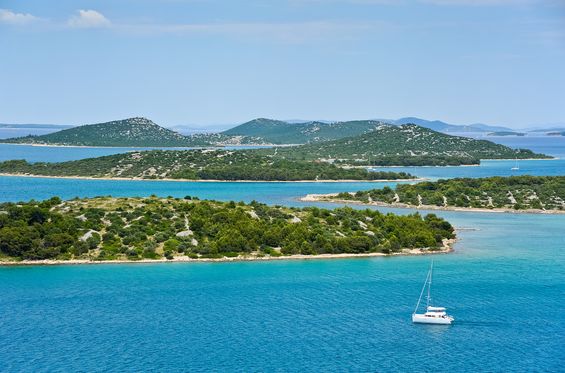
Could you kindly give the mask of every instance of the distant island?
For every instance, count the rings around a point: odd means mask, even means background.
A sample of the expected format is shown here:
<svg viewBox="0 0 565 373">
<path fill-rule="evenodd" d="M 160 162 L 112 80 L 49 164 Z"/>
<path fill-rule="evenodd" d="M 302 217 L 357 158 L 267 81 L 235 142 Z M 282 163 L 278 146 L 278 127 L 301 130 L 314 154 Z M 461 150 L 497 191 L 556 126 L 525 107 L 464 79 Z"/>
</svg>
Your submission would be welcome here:
<svg viewBox="0 0 565 373">
<path fill-rule="evenodd" d="M 115 147 L 200 147 L 253 144 L 251 145 L 263 144 L 263 140 L 251 137 L 235 136 L 230 136 L 219 133 L 207 134 L 197 134 L 186 136 L 158 125 L 148 119 L 140 117 L 95 124 L 73 127 L 44 135 L 19 137 L 7 139 L 0 139 L 0 143 L 70 146 Z"/>
<path fill-rule="evenodd" d="M 296 123 L 291 123 L 284 121 L 262 118 L 258 118 L 242 124 L 226 131 L 222 132 L 223 135 L 236 136 L 242 136 L 262 139 L 266 142 L 279 145 L 284 144 L 299 144 L 323 142 L 347 137 L 356 136 L 372 131 L 379 126 L 382 122 L 375 120 L 342 121 L 329 123 L 325 122 L 315 121 Z"/>
<path fill-rule="evenodd" d="M 2 140 L 6 143 L 43 145 L 141 147 L 213 147 L 231 145 L 248 145 L 308 142 L 308 144 L 243 151 L 237 156 L 216 153 L 205 156 L 206 163 L 195 153 L 196 162 L 192 168 L 194 172 L 207 173 L 213 163 L 216 167 L 218 162 L 210 157 L 230 159 L 229 167 L 240 170 L 247 169 L 250 163 L 265 165 L 275 162 L 286 170 L 312 168 L 313 161 L 321 173 L 361 174 L 361 171 L 338 171 L 327 164 L 349 167 L 362 166 L 450 166 L 479 164 L 481 159 L 541 159 L 550 157 L 524 149 L 513 149 L 493 142 L 449 135 L 413 124 L 396 125 L 375 121 L 357 121 L 330 123 L 314 122 L 307 124 L 290 124 L 286 122 L 263 119 L 257 119 L 222 133 L 185 136 L 160 126 L 145 118 L 131 118 L 124 120 L 76 127 L 40 136 L 31 136 Z M 179 153 L 152 153 L 165 157 L 161 160 L 151 156 L 153 164 L 143 163 L 154 169 L 164 168 L 167 174 L 175 174 L 179 167 L 186 171 L 186 166 L 194 163 L 188 153 L 179 157 Z M 49 175 L 61 175 L 78 174 L 70 169 L 84 166 L 71 163 L 52 165 L 43 164 L 27 165 L 20 163 L 8 165 L 20 173 L 40 174 L 38 170 Z M 80 172 L 81 177 L 101 174 L 113 178 L 110 168 L 119 167 L 120 157 L 113 157 L 88 162 L 104 165 Z M 273 180 L 292 180 L 296 176 L 284 177 L 276 176 Z M 305 179 L 322 178 L 322 174 L 309 176 Z M 372 179 L 368 176 L 357 176 L 352 179 Z M 192 179 L 205 177 L 193 175 L 185 178 Z M 155 177 L 159 179 L 162 172 L 155 172 Z M 170 161 L 180 163 L 175 165 L 166 163 Z M 140 161 L 131 161 L 135 167 Z M 2 172 L 8 172 L 4 164 Z M 261 174 L 267 170 L 256 170 Z M 139 172 L 135 177 L 143 177 Z M 185 160 L 179 159 L 188 156 Z"/>
<path fill-rule="evenodd" d="M 562 131 L 558 132 L 550 132 L 546 134 L 549 136 L 565 136 L 565 131 Z"/>
<path fill-rule="evenodd" d="M 0 264 L 37 263 L 43 259 L 53 263 L 69 262 L 82 263 L 97 261 L 184 260 L 242 260 L 303 257 L 333 257 L 367 255 L 417 254 L 449 251 L 455 235 L 453 228 L 448 222 L 434 215 L 386 215 L 374 210 L 336 209 L 270 207 L 259 203 L 203 201 L 191 198 L 117 198 L 105 197 L 64 201 L 56 197 L 48 200 L 0 204 Z"/>
<path fill-rule="evenodd" d="M 452 133 L 459 133 L 476 132 L 481 133 L 499 131 L 512 131 L 509 128 L 482 124 L 458 125 L 450 124 L 437 120 L 430 121 L 415 117 L 406 117 L 398 119 L 381 119 L 338 121 L 285 121 L 262 118 L 255 119 L 225 131 L 221 134 L 261 138 L 266 142 L 274 144 L 298 144 L 322 142 L 361 135 L 372 131 L 380 125 L 385 124 L 403 125 L 408 124 L 413 124 L 439 132 Z"/>
<path fill-rule="evenodd" d="M 565 213 L 565 176 L 513 176 L 511 177 L 459 178 L 429 182 L 421 182 L 413 185 L 399 184 L 393 189 L 388 187 L 350 193 L 343 193 L 327 195 L 311 195 L 306 199 L 315 201 L 353 202 L 377 205 L 431 209 L 462 210 L 517 211 L 534 212 L 558 212 Z"/>
<path fill-rule="evenodd" d="M 44 162 L 30 163 L 24 160 L 16 160 L 0 162 L 0 174 L 67 177 L 117 178 L 144 179 L 251 181 L 313 181 L 336 180 L 363 180 L 367 181 L 413 179 L 412 175 L 402 172 L 372 172 L 362 168 L 343 168 L 329 163 L 282 159 L 260 154 L 252 150 L 229 151 L 225 150 L 152 150 L 154 151 L 131 152 L 86 159 L 56 163 L 48 163 Z"/>
<path fill-rule="evenodd" d="M 517 136 L 521 137 L 526 135 L 526 134 L 521 132 L 507 131 L 500 131 L 496 132 L 491 132 L 486 135 L 489 136 Z"/>
<path fill-rule="evenodd" d="M 323 142 L 285 148 L 256 150 L 262 154 L 276 154 L 278 158 L 322 161 L 336 164 L 349 165 L 380 166 L 432 166 L 465 165 L 479 164 L 481 159 L 535 159 L 552 158 L 542 154 L 538 154 L 526 149 L 514 149 L 488 141 L 448 135 L 412 124 L 398 126 L 387 124 L 378 124 L 373 131 L 358 136 Z"/>
</svg>

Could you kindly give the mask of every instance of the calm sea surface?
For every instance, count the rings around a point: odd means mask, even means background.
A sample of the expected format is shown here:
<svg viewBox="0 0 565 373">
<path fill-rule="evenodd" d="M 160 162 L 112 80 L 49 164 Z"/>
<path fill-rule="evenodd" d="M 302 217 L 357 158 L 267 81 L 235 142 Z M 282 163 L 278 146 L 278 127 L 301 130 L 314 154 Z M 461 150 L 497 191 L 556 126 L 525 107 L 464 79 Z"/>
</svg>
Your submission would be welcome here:
<svg viewBox="0 0 565 373">
<path fill-rule="evenodd" d="M 438 304 L 448 306 L 457 323 L 449 327 L 413 325 L 410 318 L 431 258 L 413 257 L 249 263 L 146 264 L 0 268 L 0 371 L 53 372 L 166 371 L 309 371 L 560 372 L 565 364 L 565 215 L 543 215 L 439 212 L 461 230 L 455 254 L 435 256 L 434 296 Z M 355 183 L 198 183 L 131 181 L 102 181 L 1 177 L 0 182 L 0 201 L 11 201 L 46 198 L 55 194 L 64 197 L 106 195 L 129 196 L 153 194 L 250 201 L 254 199 L 271 204 L 303 205 L 295 199 L 304 194 L 368 188 L 383 184 Z M 514 162 L 488 161 L 479 167 L 410 169 L 414 174 L 433 177 L 505 175 Z M 565 176 L 565 164 L 561 161 L 521 161 L 519 172 Z M 536 142 L 537 150 L 556 155 L 565 154 L 565 143 L 544 145 Z M 57 157 L 58 148 L 43 148 L 55 153 L 44 153 L 44 158 Z M 382 209 L 404 214 L 410 210 Z"/>
</svg>

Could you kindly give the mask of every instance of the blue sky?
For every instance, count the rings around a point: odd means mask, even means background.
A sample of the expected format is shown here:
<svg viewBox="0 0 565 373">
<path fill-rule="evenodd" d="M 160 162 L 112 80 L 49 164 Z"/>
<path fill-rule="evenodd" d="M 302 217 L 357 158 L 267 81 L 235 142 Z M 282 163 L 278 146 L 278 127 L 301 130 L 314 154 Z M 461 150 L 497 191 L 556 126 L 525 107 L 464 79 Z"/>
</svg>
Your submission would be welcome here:
<svg viewBox="0 0 565 373">
<path fill-rule="evenodd" d="M 0 122 L 84 124 L 143 115 L 164 126 L 191 124 L 199 126 L 238 123 L 257 117 L 341 120 L 414 116 L 457 123 L 482 122 L 520 128 L 525 125 L 565 122 L 565 6 L 562 0 L 147 0 L 109 0 L 93 1 L 71 0 L 0 0 Z"/>
</svg>

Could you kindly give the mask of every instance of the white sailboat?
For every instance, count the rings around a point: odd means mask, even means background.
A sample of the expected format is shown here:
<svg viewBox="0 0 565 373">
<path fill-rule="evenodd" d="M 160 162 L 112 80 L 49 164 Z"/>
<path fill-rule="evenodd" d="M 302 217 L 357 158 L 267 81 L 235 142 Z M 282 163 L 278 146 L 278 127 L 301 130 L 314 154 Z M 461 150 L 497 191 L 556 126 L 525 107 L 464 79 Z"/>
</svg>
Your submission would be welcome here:
<svg viewBox="0 0 565 373">
<path fill-rule="evenodd" d="M 515 160 L 515 166 L 510 169 L 514 171 L 516 170 L 519 170 L 520 169 L 519 167 L 517 157 Z"/>
<path fill-rule="evenodd" d="M 415 309 L 412 315 L 412 319 L 413 323 L 439 324 L 446 325 L 451 324 L 454 320 L 454 318 L 446 313 L 446 307 L 437 307 L 431 305 L 431 290 L 433 267 L 433 259 L 431 265 Z M 422 314 L 417 314 L 422 298 L 422 297 L 427 287 L 426 312 Z"/>
</svg>

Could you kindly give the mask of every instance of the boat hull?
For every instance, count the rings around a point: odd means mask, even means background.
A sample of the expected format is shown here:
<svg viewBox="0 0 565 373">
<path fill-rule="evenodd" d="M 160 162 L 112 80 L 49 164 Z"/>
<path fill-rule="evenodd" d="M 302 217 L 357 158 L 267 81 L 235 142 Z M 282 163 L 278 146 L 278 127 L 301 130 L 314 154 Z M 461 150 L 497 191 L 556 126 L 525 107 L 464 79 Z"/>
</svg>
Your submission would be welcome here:
<svg viewBox="0 0 565 373">
<path fill-rule="evenodd" d="M 452 324 L 453 320 L 453 318 L 449 316 L 443 317 L 431 317 L 420 314 L 414 314 L 413 313 L 412 318 L 413 323 L 429 324 L 448 325 Z"/>
</svg>

